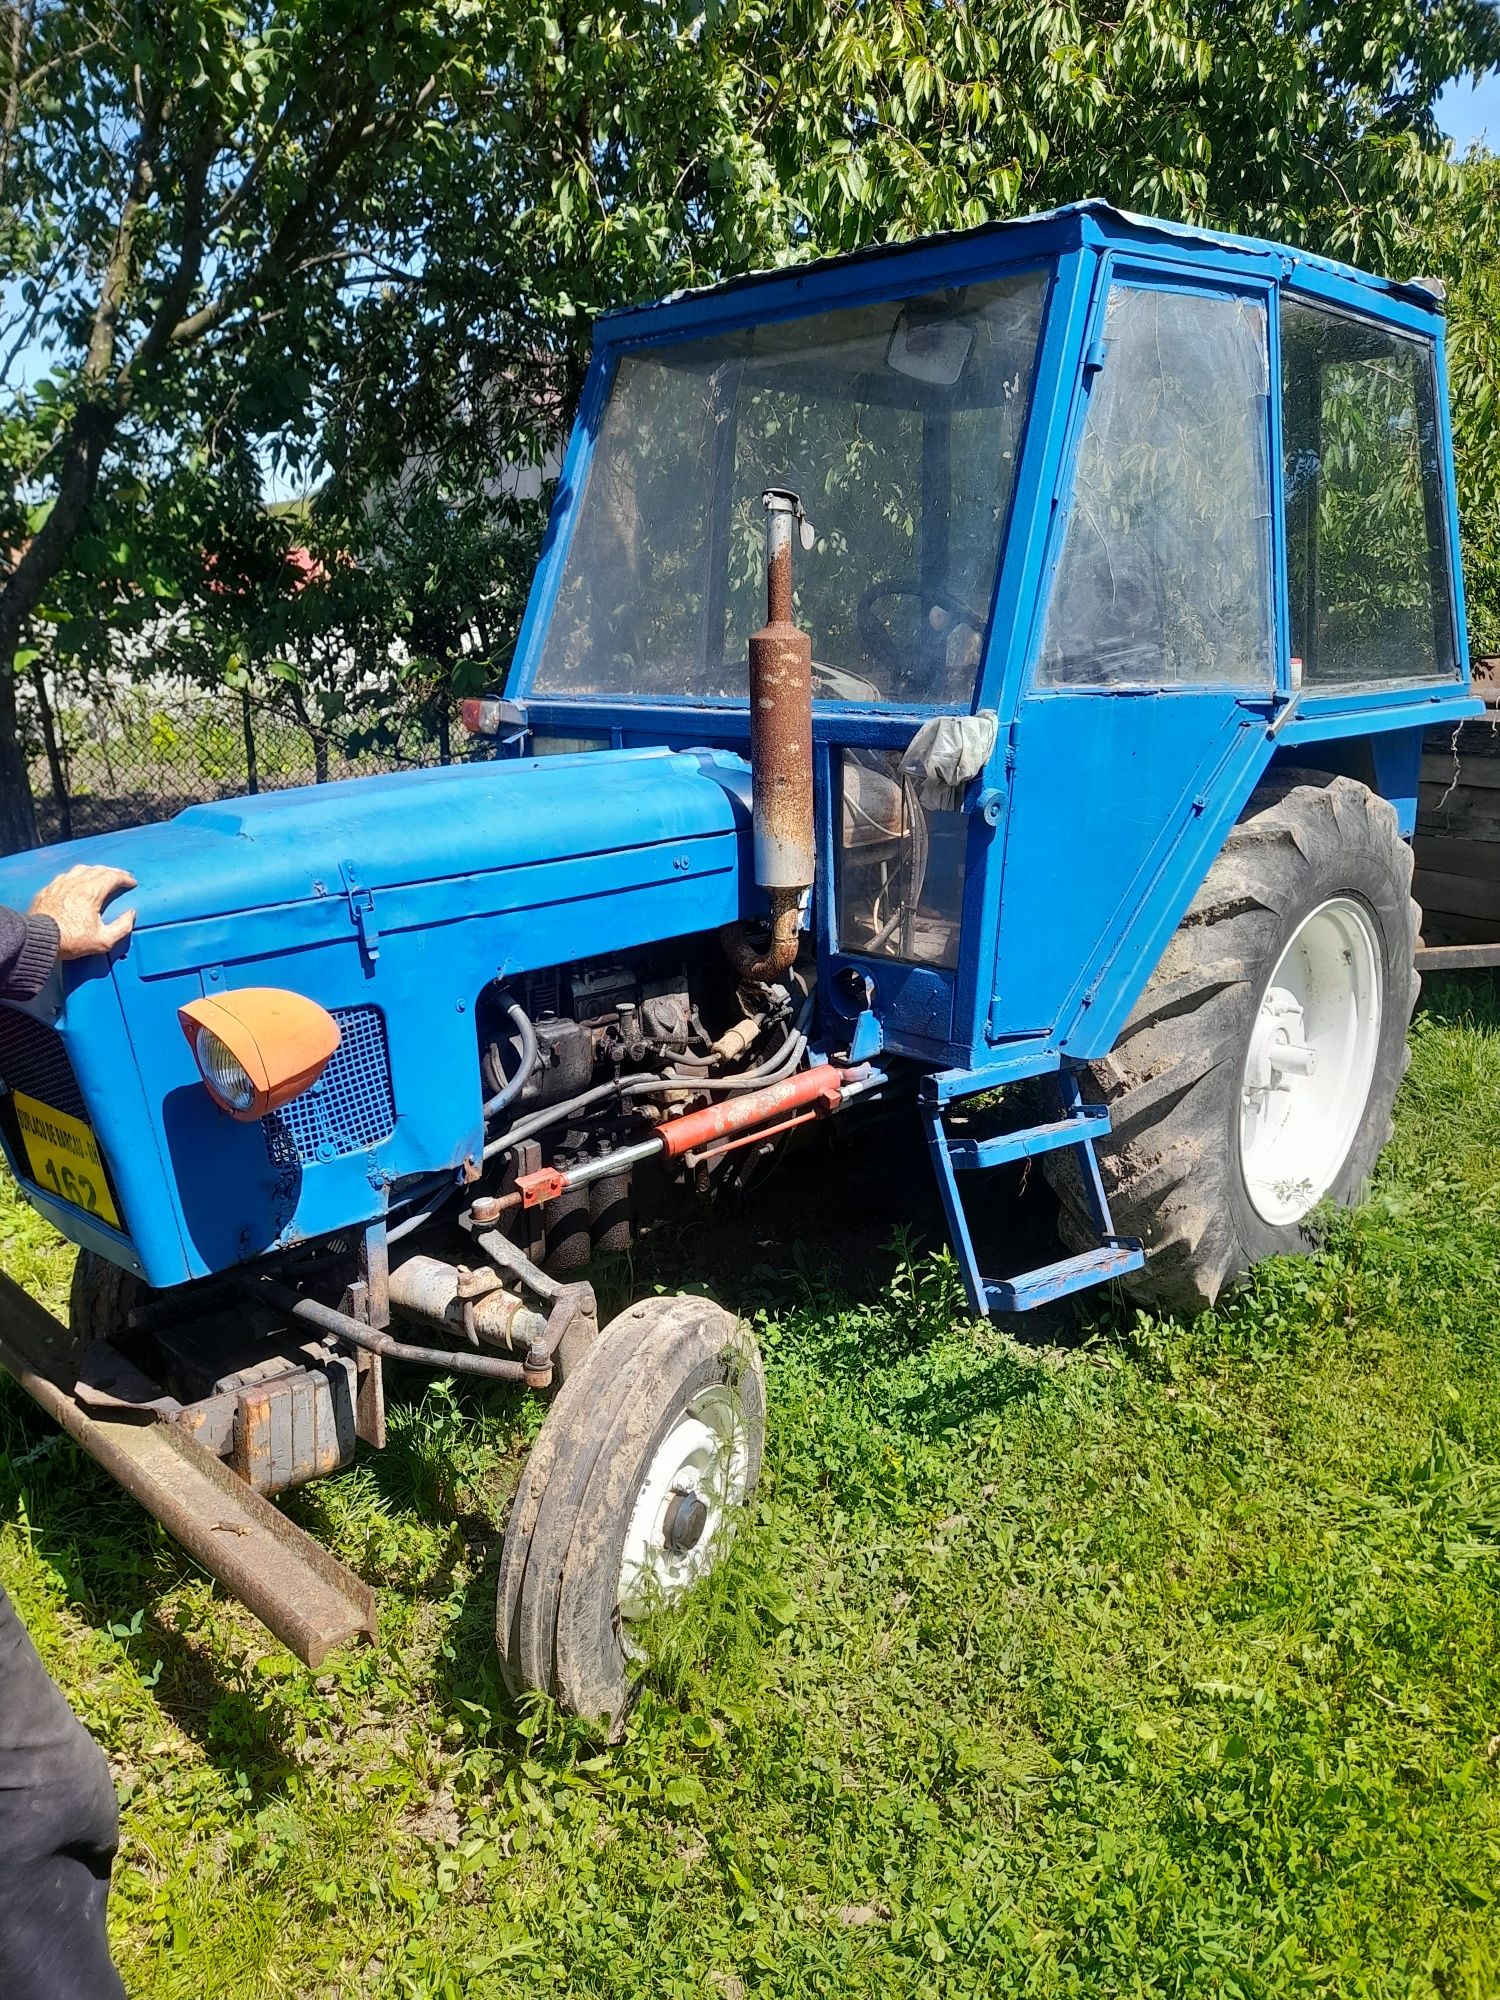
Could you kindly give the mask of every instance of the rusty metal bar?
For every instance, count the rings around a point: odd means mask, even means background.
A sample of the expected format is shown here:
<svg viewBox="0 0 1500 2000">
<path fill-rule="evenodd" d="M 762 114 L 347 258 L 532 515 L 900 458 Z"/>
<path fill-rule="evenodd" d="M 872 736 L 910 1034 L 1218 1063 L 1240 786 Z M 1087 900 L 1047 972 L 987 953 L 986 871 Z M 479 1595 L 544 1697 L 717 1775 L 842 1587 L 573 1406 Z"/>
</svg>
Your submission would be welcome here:
<svg viewBox="0 0 1500 2000">
<path fill-rule="evenodd" d="M 375 1639 L 377 1626 L 375 1595 L 371 1587 L 220 1463 L 218 1459 L 171 1423 L 98 1420 L 80 1407 L 71 1392 L 72 1365 L 67 1334 L 60 1324 L 4 1274 L 0 1274 L 0 1364 L 50 1417 L 134 1497 L 203 1568 L 249 1608 L 304 1664 L 316 1668 L 335 1647 L 362 1636 Z"/>
<path fill-rule="evenodd" d="M 1475 970 L 1500 966 L 1500 941 L 1464 945 L 1424 947 L 1418 949 L 1415 955 L 1415 967 L 1420 972 Z"/>
<path fill-rule="evenodd" d="M 763 496 L 768 515 L 767 556 L 767 624 L 751 636 L 748 646 L 755 879 L 763 889 L 801 892 L 812 884 L 815 865 L 812 756 L 811 638 L 793 622 L 792 529 L 801 511 L 797 496 L 772 489 Z"/>
<path fill-rule="evenodd" d="M 334 1334 L 355 1346 L 386 1359 L 516 1384 L 528 1383 L 522 1363 L 508 1358 L 410 1345 L 322 1303 L 304 1298 L 288 1287 L 269 1279 L 258 1283 L 247 1282 L 247 1295 L 266 1300 L 278 1309 L 326 1333 Z"/>
<path fill-rule="evenodd" d="M 762 496 L 767 513 L 767 623 L 748 639 L 751 773 L 755 880 L 769 895 L 772 933 L 769 947 L 759 952 L 741 925 L 728 925 L 721 934 L 726 952 L 741 978 L 764 982 L 788 971 L 798 952 L 801 898 L 815 879 L 815 843 L 812 755 L 811 639 L 793 621 L 792 544 L 794 525 L 802 520 L 801 502 L 794 493 L 770 488 Z"/>
</svg>

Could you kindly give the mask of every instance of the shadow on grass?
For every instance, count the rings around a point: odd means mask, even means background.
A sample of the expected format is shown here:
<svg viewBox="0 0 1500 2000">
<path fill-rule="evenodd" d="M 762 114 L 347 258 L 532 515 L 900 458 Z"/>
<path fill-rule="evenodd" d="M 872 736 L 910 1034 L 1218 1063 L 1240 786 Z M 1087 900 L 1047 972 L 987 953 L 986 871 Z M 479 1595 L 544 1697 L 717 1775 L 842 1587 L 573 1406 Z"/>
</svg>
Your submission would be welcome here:
<svg viewBox="0 0 1500 2000">
<path fill-rule="evenodd" d="M 164 1602 L 199 1570 L 150 1517 L 127 1502 L 111 1477 L 55 1429 L 16 1387 L 0 1385 L 0 1513 L 29 1522 L 35 1551 L 62 1582 L 70 1608 L 115 1640 L 165 1713 L 228 1775 L 243 1773 L 254 1797 L 281 1792 L 296 1766 L 279 1740 L 277 1722 L 265 1703 L 265 1687 L 248 1687 L 226 1677 L 188 1633 L 178 1628 Z"/>
</svg>

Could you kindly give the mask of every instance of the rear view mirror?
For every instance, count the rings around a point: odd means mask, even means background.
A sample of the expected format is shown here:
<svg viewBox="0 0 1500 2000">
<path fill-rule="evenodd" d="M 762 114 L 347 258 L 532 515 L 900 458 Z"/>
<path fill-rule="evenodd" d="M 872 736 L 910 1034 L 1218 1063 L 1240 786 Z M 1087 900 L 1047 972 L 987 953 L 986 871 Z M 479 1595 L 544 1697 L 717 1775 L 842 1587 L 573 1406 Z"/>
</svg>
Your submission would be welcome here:
<svg viewBox="0 0 1500 2000">
<path fill-rule="evenodd" d="M 888 347 L 887 365 L 904 376 L 934 386 L 951 388 L 960 380 L 974 344 L 975 332 L 973 321 L 910 306 L 898 316 Z"/>
</svg>

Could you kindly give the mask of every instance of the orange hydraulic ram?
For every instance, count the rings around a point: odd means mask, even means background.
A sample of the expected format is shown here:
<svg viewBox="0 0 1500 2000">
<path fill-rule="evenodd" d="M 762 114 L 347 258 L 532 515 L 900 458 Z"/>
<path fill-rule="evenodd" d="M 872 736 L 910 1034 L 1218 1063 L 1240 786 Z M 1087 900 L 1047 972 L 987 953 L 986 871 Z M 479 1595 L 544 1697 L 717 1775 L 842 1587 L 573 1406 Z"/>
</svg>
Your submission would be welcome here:
<svg viewBox="0 0 1500 2000">
<path fill-rule="evenodd" d="M 886 1076 L 867 1067 L 850 1069 L 824 1063 L 781 1081 L 667 1121 L 653 1137 L 566 1170 L 548 1167 L 520 1177 L 515 1184 L 525 1208 L 538 1206 L 573 1188 L 654 1156 L 677 1158 L 699 1150 L 713 1157 L 841 1108 L 848 1100 L 885 1084 Z"/>
</svg>

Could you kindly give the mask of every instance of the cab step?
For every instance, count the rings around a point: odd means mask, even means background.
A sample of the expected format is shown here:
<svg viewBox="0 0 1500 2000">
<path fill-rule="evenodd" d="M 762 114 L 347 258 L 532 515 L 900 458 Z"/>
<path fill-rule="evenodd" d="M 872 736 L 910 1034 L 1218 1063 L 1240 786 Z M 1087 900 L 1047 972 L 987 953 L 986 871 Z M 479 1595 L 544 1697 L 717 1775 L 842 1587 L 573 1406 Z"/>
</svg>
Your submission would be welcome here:
<svg viewBox="0 0 1500 2000">
<path fill-rule="evenodd" d="M 1140 1241 L 1115 1234 L 1093 1145 L 1111 1129 L 1108 1108 L 1084 1103 L 1075 1074 L 1065 1069 L 1056 1076 L 1060 1116 L 1032 1126 L 983 1138 L 950 1134 L 944 1121 L 945 1105 L 938 1093 L 923 1104 L 929 1146 L 951 1235 L 969 1301 L 977 1312 L 1023 1313 L 1141 1268 L 1145 1260 Z M 1098 1238 L 1097 1246 L 1010 1279 L 987 1279 L 981 1271 L 959 1189 L 958 1174 L 985 1170 L 1063 1149 L 1076 1150 L 1089 1210 Z"/>
<path fill-rule="evenodd" d="M 1070 1256 L 1011 1279 L 986 1284 L 986 1301 L 990 1311 L 1024 1312 L 1140 1268 L 1145 1260 L 1140 1244 L 1132 1239 L 1116 1238 L 1096 1249 Z"/>
</svg>

